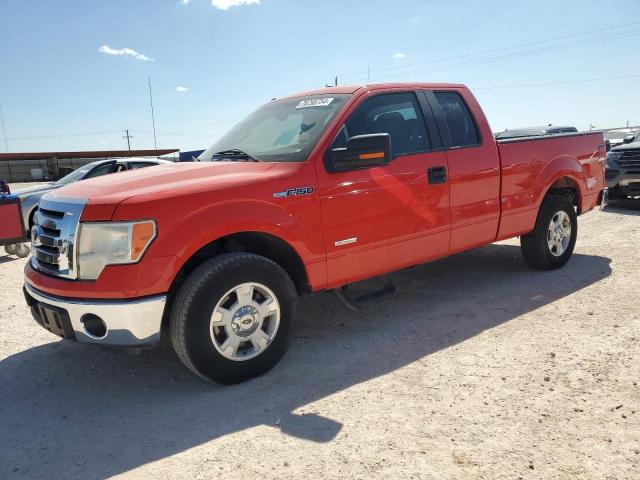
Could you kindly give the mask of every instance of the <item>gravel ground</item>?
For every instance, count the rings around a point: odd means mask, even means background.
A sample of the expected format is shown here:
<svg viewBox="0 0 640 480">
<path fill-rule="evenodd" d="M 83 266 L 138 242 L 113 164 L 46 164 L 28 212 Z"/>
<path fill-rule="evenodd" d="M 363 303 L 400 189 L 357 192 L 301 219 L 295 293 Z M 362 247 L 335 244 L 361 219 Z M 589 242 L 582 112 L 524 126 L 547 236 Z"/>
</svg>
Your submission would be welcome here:
<svg viewBox="0 0 640 480">
<path fill-rule="evenodd" d="M 523 478 L 640 479 L 640 320 L 639 316 L 640 210 L 609 208 L 582 216 L 576 253 L 565 268 L 552 272 L 531 271 L 522 262 L 517 241 L 503 242 L 392 275 L 401 292 L 394 299 L 357 313 L 349 311 L 329 292 L 303 299 L 303 318 L 298 337 L 281 363 L 265 376 L 230 388 L 204 383 L 184 369 L 168 348 L 138 352 L 110 350 L 60 341 L 36 325 L 23 302 L 21 291 L 23 260 L 0 256 L 0 478 L 149 478 L 158 479 L 255 478 Z"/>
</svg>

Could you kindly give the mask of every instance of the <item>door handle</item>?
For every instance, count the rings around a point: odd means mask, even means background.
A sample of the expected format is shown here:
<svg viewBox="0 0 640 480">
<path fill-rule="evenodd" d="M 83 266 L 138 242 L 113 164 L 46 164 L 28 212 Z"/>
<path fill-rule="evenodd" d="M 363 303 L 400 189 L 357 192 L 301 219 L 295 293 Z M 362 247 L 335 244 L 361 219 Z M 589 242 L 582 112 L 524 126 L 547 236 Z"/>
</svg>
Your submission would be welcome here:
<svg viewBox="0 0 640 480">
<path fill-rule="evenodd" d="M 428 169 L 428 184 L 441 184 L 446 182 L 446 168 L 441 166 L 442 167 L 432 167 Z"/>
</svg>

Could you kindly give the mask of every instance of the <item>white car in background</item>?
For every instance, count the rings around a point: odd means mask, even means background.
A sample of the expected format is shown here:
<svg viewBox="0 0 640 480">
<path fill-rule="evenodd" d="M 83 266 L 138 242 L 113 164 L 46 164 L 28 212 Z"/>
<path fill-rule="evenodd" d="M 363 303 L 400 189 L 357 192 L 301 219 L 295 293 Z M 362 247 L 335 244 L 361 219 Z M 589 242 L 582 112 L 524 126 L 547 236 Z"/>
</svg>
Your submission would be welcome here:
<svg viewBox="0 0 640 480">
<path fill-rule="evenodd" d="M 49 192 L 75 182 L 108 174 L 171 163 L 171 161 L 152 158 L 142 158 L 135 157 L 131 158 L 99 160 L 80 167 L 57 181 L 43 184 L 13 192 L 20 198 L 23 219 L 25 228 L 29 231 L 33 223 L 33 216 L 43 195 Z M 29 255 L 30 249 L 26 243 L 7 245 L 4 249 L 9 256 L 14 254 L 21 258 Z"/>
</svg>

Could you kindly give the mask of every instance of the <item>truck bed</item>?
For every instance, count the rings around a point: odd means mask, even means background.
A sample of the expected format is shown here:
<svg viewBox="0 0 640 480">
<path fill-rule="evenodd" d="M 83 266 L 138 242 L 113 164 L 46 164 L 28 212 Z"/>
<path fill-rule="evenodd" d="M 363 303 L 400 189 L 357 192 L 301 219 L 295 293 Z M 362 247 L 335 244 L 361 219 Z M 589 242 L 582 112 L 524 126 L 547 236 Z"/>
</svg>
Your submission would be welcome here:
<svg viewBox="0 0 640 480">
<path fill-rule="evenodd" d="M 541 137 L 528 137 L 500 140 L 496 141 L 502 169 L 501 186 L 501 218 L 498 239 L 503 239 L 527 233 L 533 229 L 539 205 L 549 186 L 562 177 L 569 178 L 571 183 L 565 184 L 566 180 L 559 180 L 556 187 L 575 187 L 579 193 L 577 200 L 579 214 L 594 207 L 598 200 L 598 196 L 604 185 L 604 139 L 602 133 L 593 133 L 587 132 Z"/>
</svg>

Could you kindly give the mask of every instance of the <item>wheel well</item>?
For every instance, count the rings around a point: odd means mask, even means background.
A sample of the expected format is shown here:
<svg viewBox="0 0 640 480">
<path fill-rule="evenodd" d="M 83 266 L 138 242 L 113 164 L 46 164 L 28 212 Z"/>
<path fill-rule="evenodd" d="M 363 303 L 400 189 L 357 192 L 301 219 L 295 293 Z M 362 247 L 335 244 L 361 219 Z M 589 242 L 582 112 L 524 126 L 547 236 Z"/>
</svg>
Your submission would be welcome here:
<svg viewBox="0 0 640 480">
<path fill-rule="evenodd" d="M 38 206 L 34 207 L 36 208 L 33 208 L 29 215 L 28 222 L 28 226 L 27 226 L 29 230 L 30 231 L 33 224 L 34 216 L 37 210 L 38 210 Z"/>
<path fill-rule="evenodd" d="M 297 291 L 301 295 L 309 291 L 309 284 L 305 266 L 298 254 L 291 246 L 278 237 L 260 232 L 242 232 L 219 238 L 206 245 L 193 254 L 182 267 L 174 279 L 169 291 L 163 319 L 163 329 L 168 327 L 172 302 L 180 286 L 192 271 L 206 261 L 222 253 L 243 252 L 251 253 L 268 258 L 282 267 L 292 279 Z"/>
<path fill-rule="evenodd" d="M 582 208 L 578 185 L 576 181 L 569 177 L 561 177 L 554 182 L 549 188 L 546 195 L 561 195 L 567 197 L 575 207 L 578 215 L 580 214 Z"/>
</svg>

